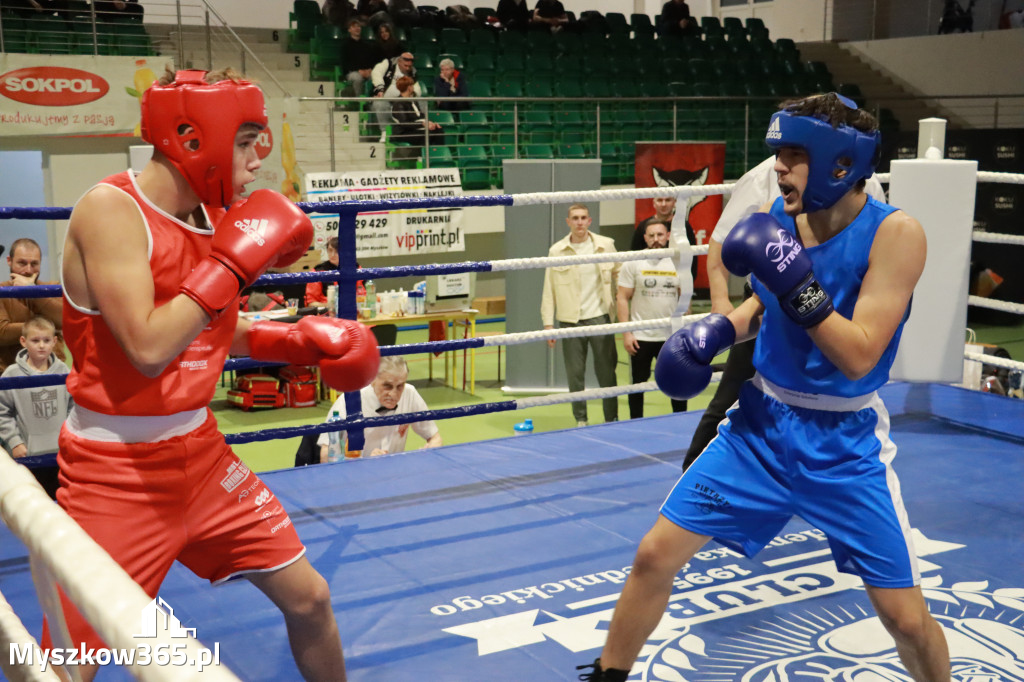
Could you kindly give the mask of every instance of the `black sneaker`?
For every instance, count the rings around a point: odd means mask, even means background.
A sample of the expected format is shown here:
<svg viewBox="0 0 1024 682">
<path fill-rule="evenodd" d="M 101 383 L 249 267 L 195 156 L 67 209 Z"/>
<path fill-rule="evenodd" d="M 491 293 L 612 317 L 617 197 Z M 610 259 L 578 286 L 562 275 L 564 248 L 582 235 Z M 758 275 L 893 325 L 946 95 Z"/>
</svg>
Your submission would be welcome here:
<svg viewBox="0 0 1024 682">
<path fill-rule="evenodd" d="M 582 682 L 626 682 L 629 672 L 617 669 L 612 669 L 604 670 L 601 665 L 599 657 L 593 663 L 577 666 L 575 670 L 581 670 L 590 669 L 590 672 L 581 673 L 577 678 Z"/>
</svg>

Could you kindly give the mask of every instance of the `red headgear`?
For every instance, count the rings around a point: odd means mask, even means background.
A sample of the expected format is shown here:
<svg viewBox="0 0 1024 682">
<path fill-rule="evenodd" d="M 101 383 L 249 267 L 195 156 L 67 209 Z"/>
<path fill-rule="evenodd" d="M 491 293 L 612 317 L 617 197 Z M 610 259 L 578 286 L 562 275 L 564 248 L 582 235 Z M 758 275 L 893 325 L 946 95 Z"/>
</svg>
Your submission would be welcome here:
<svg viewBox="0 0 1024 682">
<path fill-rule="evenodd" d="M 264 129 L 268 122 L 263 95 L 259 87 L 246 80 L 225 80 L 209 85 L 204 79 L 207 72 L 200 70 L 183 70 L 176 73 L 174 82 L 165 86 L 155 84 L 146 90 L 141 101 L 141 137 L 165 155 L 184 176 L 203 203 L 215 206 L 227 206 L 233 198 L 233 151 L 237 132 L 243 124 L 255 124 Z"/>
</svg>

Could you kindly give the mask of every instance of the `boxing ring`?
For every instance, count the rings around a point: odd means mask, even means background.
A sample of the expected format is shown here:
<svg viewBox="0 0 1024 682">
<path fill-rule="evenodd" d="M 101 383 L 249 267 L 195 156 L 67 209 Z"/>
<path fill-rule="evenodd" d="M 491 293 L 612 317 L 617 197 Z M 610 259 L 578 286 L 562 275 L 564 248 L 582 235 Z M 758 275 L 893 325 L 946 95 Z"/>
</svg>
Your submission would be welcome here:
<svg viewBox="0 0 1024 682">
<path fill-rule="evenodd" d="M 700 413 L 680 414 L 356 460 L 330 465 L 260 474 L 288 510 L 314 566 L 328 579 L 352 680 L 575 679 L 574 667 L 596 657 L 639 539 L 654 521 L 658 506 L 675 480 Z M 1024 680 L 1024 501 L 1024 402 L 945 385 L 892 383 L 882 390 L 900 453 L 897 461 L 930 607 L 947 631 L 957 680 Z M 870 671 L 873 680 L 906 680 L 894 648 L 875 618 L 858 580 L 835 571 L 823 534 L 797 519 L 753 561 L 712 543 L 680 575 L 666 615 L 643 651 L 630 679 L 660 681 L 801 679 Z M 216 648 L 224 666 L 205 671 L 254 680 L 297 679 L 280 613 L 245 580 L 212 588 L 176 564 L 159 593 L 166 607 L 206 648 Z M 13 611 L 0 606 L 0 633 L 18 643 L 40 632 L 46 579 L 37 598 L 29 554 L 62 584 L 105 582 L 77 553 L 82 546 L 72 530 L 56 532 L 58 513 L 32 484 L 6 475 L 18 467 L 5 457 L 0 463 L 0 513 L 16 533 L 0 528 L 0 590 Z M 266 276 L 262 283 L 339 281 L 340 315 L 353 318 L 355 279 L 507 269 L 649 257 L 652 252 L 355 270 L 353 249 L 343 249 L 339 271 Z M 351 404 L 346 422 L 235 434 L 228 441 L 237 442 L 458 416 L 652 390 L 650 383 L 385 417 L 363 417 Z M 352 227 L 359 210 L 548 203 L 728 192 L 727 186 L 340 203 L 333 206 Z M 669 319 L 386 347 L 381 354 L 408 354 L 608 333 L 665 325 Z M 140 595 L 114 602 L 120 588 L 108 587 L 93 607 L 111 644 L 128 642 L 139 627 Z M 182 679 L 188 668 L 137 667 L 133 672 L 145 679 Z M 1 293 L 18 297 L 59 295 L 59 287 L 11 287 Z M 968 359 L 1021 371 L 1024 363 L 980 356 Z M 42 378 L 0 381 L 0 388 L 46 385 Z M 110 666 L 99 679 L 130 679 L 128 671 Z M 975 303 L 1024 314 L 1024 307 L 982 300 Z M 28 217 L 25 209 L 0 209 L 0 217 Z M 67 209 L 44 209 L 43 218 L 67 218 Z M 244 358 L 228 362 L 234 370 L 258 365 Z M 22 542 L 33 523 L 44 537 Z M 1024 176 L 999 175 L 998 181 L 1024 182 Z M 11 624 L 13 612 L 25 629 Z"/>
</svg>

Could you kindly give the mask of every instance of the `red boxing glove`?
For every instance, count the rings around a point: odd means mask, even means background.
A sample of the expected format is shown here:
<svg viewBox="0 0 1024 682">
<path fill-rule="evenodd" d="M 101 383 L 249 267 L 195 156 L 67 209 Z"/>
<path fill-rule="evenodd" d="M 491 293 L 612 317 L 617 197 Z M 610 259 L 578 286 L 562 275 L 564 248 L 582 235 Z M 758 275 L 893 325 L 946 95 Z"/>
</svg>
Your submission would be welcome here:
<svg viewBox="0 0 1024 682">
<path fill-rule="evenodd" d="M 210 256 L 199 262 L 181 285 L 180 291 L 190 297 L 213 319 L 232 303 L 243 288 L 251 284 L 270 267 L 282 267 L 292 264 L 306 252 L 313 240 L 313 226 L 309 219 L 296 205 L 281 194 L 267 189 L 253 191 L 249 199 L 237 203 L 228 210 L 216 228 L 212 239 Z"/>
<path fill-rule="evenodd" d="M 344 392 L 355 391 L 371 383 L 377 375 L 380 357 L 376 339 L 368 327 L 356 321 L 334 318 L 306 316 L 294 324 L 267 321 L 253 323 L 248 333 L 250 357 L 257 360 L 284 361 L 300 365 L 318 365 L 325 383 L 336 390 Z"/>
</svg>

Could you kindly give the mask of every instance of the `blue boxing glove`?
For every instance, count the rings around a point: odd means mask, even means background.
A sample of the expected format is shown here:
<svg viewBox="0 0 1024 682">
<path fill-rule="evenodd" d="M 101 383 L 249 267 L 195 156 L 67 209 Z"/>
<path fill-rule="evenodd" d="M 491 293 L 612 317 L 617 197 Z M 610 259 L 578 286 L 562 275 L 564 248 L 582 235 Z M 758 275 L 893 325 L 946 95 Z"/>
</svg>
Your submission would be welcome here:
<svg viewBox="0 0 1024 682">
<path fill-rule="evenodd" d="M 804 328 L 816 325 L 829 316 L 834 309 L 831 297 L 822 287 L 814 275 L 811 260 L 800 243 L 771 216 L 764 213 L 755 213 L 739 221 L 723 241 L 721 256 L 723 264 L 733 274 L 745 276 L 751 273 L 776 296 L 782 310 L 797 324 Z"/>
<path fill-rule="evenodd" d="M 714 313 L 679 330 L 669 337 L 659 353 L 654 370 L 655 380 L 660 390 L 672 399 L 687 400 L 697 395 L 709 384 L 712 373 L 710 362 L 716 355 L 732 346 L 735 341 L 735 329 L 731 321 L 722 314 Z"/>
</svg>

